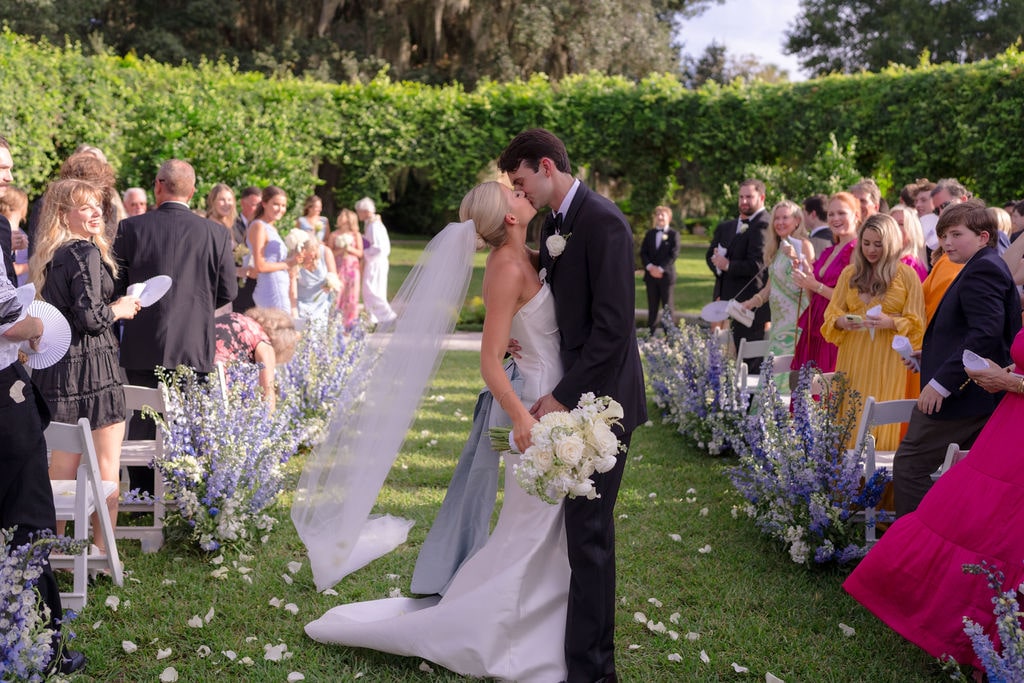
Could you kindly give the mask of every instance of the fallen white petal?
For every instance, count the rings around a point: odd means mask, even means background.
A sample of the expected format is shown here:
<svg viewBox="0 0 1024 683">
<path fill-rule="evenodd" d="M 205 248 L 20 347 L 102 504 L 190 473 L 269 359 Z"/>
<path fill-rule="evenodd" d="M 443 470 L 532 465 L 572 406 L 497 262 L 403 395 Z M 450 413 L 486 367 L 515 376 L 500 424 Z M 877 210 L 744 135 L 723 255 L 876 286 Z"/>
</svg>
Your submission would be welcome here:
<svg viewBox="0 0 1024 683">
<path fill-rule="evenodd" d="M 275 645 L 265 644 L 264 647 L 265 653 L 264 658 L 265 660 L 277 662 L 282 660 L 284 654 L 287 649 L 287 645 L 283 643 Z"/>
<path fill-rule="evenodd" d="M 638 612 L 634 612 L 634 620 L 639 623 L 646 624 L 648 620 L 645 614 L 642 612 L 636 611 Z"/>
<path fill-rule="evenodd" d="M 230 650 L 225 650 L 227 651 L 222 651 L 222 654 L 228 659 L 234 661 L 237 657 L 237 655 L 234 651 Z"/>
<path fill-rule="evenodd" d="M 254 560 L 255 556 L 244 553 L 240 553 L 239 556 L 239 560 L 244 562 L 248 562 Z"/>
<path fill-rule="evenodd" d="M 125 653 L 130 654 L 138 650 L 138 646 L 133 642 L 128 640 L 124 640 L 121 644 L 123 649 Z"/>
<path fill-rule="evenodd" d="M 333 589 L 330 588 L 325 590 L 320 594 L 327 596 L 338 596 L 339 594 Z"/>
<path fill-rule="evenodd" d="M 650 427 L 654 424 L 652 420 L 649 420 L 644 423 L 645 428 L 646 427 Z"/>
<path fill-rule="evenodd" d="M 433 668 L 426 662 L 424 661 L 419 664 L 419 670 L 428 673 L 433 673 Z"/>
<path fill-rule="evenodd" d="M 118 611 L 121 601 L 119 597 L 115 595 L 109 595 L 105 601 L 105 605 L 115 612 Z"/>
<path fill-rule="evenodd" d="M 298 681 L 304 681 L 305 677 L 302 673 L 295 671 L 289 673 L 287 679 L 288 683 L 295 683 Z"/>
<path fill-rule="evenodd" d="M 284 582 L 289 585 L 293 584 L 293 580 L 291 576 L 286 574 L 282 574 L 281 577 Z"/>
<path fill-rule="evenodd" d="M 395 574 L 394 573 L 390 573 L 385 575 L 385 579 L 389 581 L 396 581 L 400 579 L 401 579 L 401 575 Z"/>
<path fill-rule="evenodd" d="M 851 637 L 855 635 L 856 633 L 855 629 L 841 622 L 838 625 L 844 636 Z"/>
<path fill-rule="evenodd" d="M 706 507 L 702 507 L 699 512 L 699 516 L 703 517 L 707 517 L 709 513 L 709 509 Z"/>
<path fill-rule="evenodd" d="M 662 608 L 663 604 L 661 601 L 656 598 L 648 598 L 648 602 L 658 608 Z"/>
<path fill-rule="evenodd" d="M 667 629 L 663 622 L 659 622 L 655 623 L 651 619 L 647 624 L 648 629 L 654 632 L 661 633 L 667 632 Z"/>
<path fill-rule="evenodd" d="M 251 572 L 253 570 L 249 567 L 245 566 L 239 566 L 238 568 L 237 566 L 237 571 L 241 574 L 245 575 Z"/>
<path fill-rule="evenodd" d="M 245 638 L 245 642 L 250 643 L 254 642 L 258 640 L 258 636 L 248 636 Z"/>
<path fill-rule="evenodd" d="M 364 676 L 364 672 L 360 672 L 362 671 L 358 672 L 353 676 L 354 679 L 358 679 L 363 677 Z"/>
<path fill-rule="evenodd" d="M 668 660 L 672 662 L 682 662 L 682 656 L 677 653 L 673 653 L 668 655 Z"/>
<path fill-rule="evenodd" d="M 636 456 L 632 458 L 634 462 L 638 461 L 642 461 L 644 457 L 641 453 L 640 455 L 636 455 Z"/>
<path fill-rule="evenodd" d="M 95 622 L 92 625 L 92 629 L 95 630 L 99 629 L 103 622 L 104 621 L 100 620 Z"/>
<path fill-rule="evenodd" d="M 647 496 L 651 499 L 653 499 L 657 497 L 657 494 L 654 492 L 652 492 Z"/>
<path fill-rule="evenodd" d="M 628 515 L 626 514 L 620 514 L 618 518 L 621 520 L 628 519 Z"/>
<path fill-rule="evenodd" d="M 682 538 L 680 534 L 672 533 L 673 534 L 669 534 L 670 539 L 676 542 L 681 542 Z"/>
<path fill-rule="evenodd" d="M 266 535 L 261 536 L 260 540 L 261 544 L 266 544 L 269 540 L 269 534 L 264 534 Z"/>
<path fill-rule="evenodd" d="M 218 579 L 222 579 L 229 573 L 230 569 L 225 566 L 224 566 L 212 571 L 209 575 Z"/>
<path fill-rule="evenodd" d="M 197 649 L 196 654 L 201 658 L 205 658 L 212 654 L 211 648 L 206 645 L 200 645 Z"/>
<path fill-rule="evenodd" d="M 244 582 L 251 584 L 249 585 L 253 584 L 253 580 L 251 575 L 247 574 L 241 577 Z"/>
<path fill-rule="evenodd" d="M 207 613 L 204 618 L 205 623 L 210 623 L 213 618 L 215 613 L 213 607 L 211 607 Z"/>
<path fill-rule="evenodd" d="M 749 668 L 742 666 L 733 661 L 731 665 L 736 673 L 749 673 Z"/>
<path fill-rule="evenodd" d="M 165 649 L 158 649 L 156 657 L 157 660 L 161 660 L 169 657 L 172 653 L 172 648 L 167 648 Z"/>
<path fill-rule="evenodd" d="M 671 614 L 669 618 L 670 622 L 674 624 L 678 624 L 681 616 L 679 612 L 675 612 Z"/>
<path fill-rule="evenodd" d="M 629 650 L 636 650 L 641 648 L 642 647 L 638 644 L 630 644 L 628 647 Z"/>
<path fill-rule="evenodd" d="M 222 554 L 215 557 L 210 560 L 210 563 L 216 565 L 220 565 L 224 562 L 224 558 L 223 554 Z"/>
<path fill-rule="evenodd" d="M 194 628 L 202 628 L 204 624 L 202 619 L 197 615 L 193 615 L 187 622 L 189 627 Z"/>
<path fill-rule="evenodd" d="M 669 630 L 668 633 L 669 637 L 673 640 L 678 640 L 679 636 L 679 633 L 673 630 Z"/>
<path fill-rule="evenodd" d="M 765 683 L 785 683 L 785 681 L 775 676 L 771 672 L 766 672 L 765 679 Z"/>
<path fill-rule="evenodd" d="M 690 641 L 695 641 L 699 639 L 701 634 L 694 632 L 691 631 L 686 634 L 686 639 Z"/>
<path fill-rule="evenodd" d="M 700 660 L 705 664 L 710 663 L 710 659 L 705 650 L 701 650 L 699 656 Z"/>
<path fill-rule="evenodd" d="M 731 510 L 730 513 L 732 517 L 732 518 L 737 519 L 738 517 L 739 512 L 738 508 L 734 506 Z"/>
<path fill-rule="evenodd" d="M 160 673 L 159 680 L 163 683 L 173 683 L 178 681 L 178 673 L 174 667 L 167 667 Z"/>
<path fill-rule="evenodd" d="M 685 493 L 688 495 L 693 495 L 697 493 L 696 489 L 692 487 L 691 487 L 687 489 Z"/>
<path fill-rule="evenodd" d="M 712 549 L 710 545 L 706 545 L 698 549 L 698 552 L 702 554 L 706 554 L 711 553 Z"/>
<path fill-rule="evenodd" d="M 302 563 L 298 561 L 292 561 L 287 564 L 288 571 L 292 574 L 295 574 L 300 571 L 302 567 Z"/>
<path fill-rule="evenodd" d="M 285 610 L 288 611 L 294 615 L 297 615 L 299 610 L 298 606 L 294 603 L 287 603 L 284 607 Z"/>
<path fill-rule="evenodd" d="M 170 579 L 164 579 L 161 584 L 167 586 L 171 585 L 175 585 L 177 583 L 176 580 Z"/>
<path fill-rule="evenodd" d="M 279 597 L 273 597 L 269 600 L 269 604 L 274 607 L 279 608 L 281 607 L 283 602 Z"/>
<path fill-rule="evenodd" d="M 691 504 L 696 502 L 698 498 L 694 497 L 687 497 L 686 500 L 687 503 Z"/>
<path fill-rule="evenodd" d="M 254 662 L 251 658 L 247 656 L 238 661 L 243 664 L 250 665 L 254 664 Z"/>
<path fill-rule="evenodd" d="M 402 593 L 401 588 L 397 587 L 393 587 L 389 592 L 389 598 L 398 598 L 402 597 Z"/>
</svg>

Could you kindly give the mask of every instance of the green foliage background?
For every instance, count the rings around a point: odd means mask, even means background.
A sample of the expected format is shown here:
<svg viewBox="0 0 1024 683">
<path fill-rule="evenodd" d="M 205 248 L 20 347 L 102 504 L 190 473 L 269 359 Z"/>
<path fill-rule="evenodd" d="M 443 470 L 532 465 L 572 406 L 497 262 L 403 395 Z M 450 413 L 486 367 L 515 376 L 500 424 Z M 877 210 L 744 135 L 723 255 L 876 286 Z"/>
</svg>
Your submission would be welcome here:
<svg viewBox="0 0 1024 683">
<path fill-rule="evenodd" d="M 730 189 L 752 168 L 770 168 L 776 178 L 797 178 L 809 168 L 830 168 L 817 157 L 830 147 L 851 156 L 858 172 L 875 177 L 892 192 L 917 177 L 958 177 L 978 195 L 996 203 L 1022 195 L 1024 160 L 1018 149 L 1024 123 L 1024 58 L 1014 48 L 993 60 L 966 65 L 925 65 L 912 69 L 896 66 L 877 74 L 835 75 L 795 84 L 707 85 L 693 92 L 671 75 L 653 75 L 638 82 L 598 74 L 568 77 L 555 85 L 543 76 L 506 83 L 483 82 L 470 93 L 460 86 L 430 86 L 379 78 L 367 84 L 336 85 L 289 77 L 269 78 L 219 63 L 172 67 L 133 57 L 87 56 L 76 46 L 52 47 L 6 32 L 0 35 L 0 130 L 14 145 L 16 182 L 38 195 L 66 156 L 82 141 L 105 149 L 125 185 L 150 187 L 158 163 L 172 155 L 189 160 L 197 169 L 200 197 L 216 182 L 283 186 L 296 204 L 328 177 L 335 201 L 348 206 L 365 194 L 391 205 L 391 228 L 403 232 L 433 233 L 454 216 L 465 189 L 493 170 L 492 162 L 515 133 L 532 126 L 548 127 L 564 138 L 574 163 L 589 181 L 617 200 L 641 231 L 655 205 L 683 195 L 704 197 L 703 210 L 710 220 L 735 211 Z"/>
</svg>

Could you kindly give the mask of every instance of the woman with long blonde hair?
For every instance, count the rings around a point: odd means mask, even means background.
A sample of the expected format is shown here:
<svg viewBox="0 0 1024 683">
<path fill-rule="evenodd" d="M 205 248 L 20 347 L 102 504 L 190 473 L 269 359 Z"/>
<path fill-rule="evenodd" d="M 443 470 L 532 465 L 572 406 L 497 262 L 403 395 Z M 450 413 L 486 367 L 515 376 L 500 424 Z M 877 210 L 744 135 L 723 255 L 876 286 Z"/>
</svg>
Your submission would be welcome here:
<svg viewBox="0 0 1024 683">
<path fill-rule="evenodd" d="M 902 246 L 900 257 L 900 261 L 913 268 L 922 282 L 928 277 L 928 268 L 925 264 L 925 242 L 921 222 L 915 209 L 897 204 L 889 213 L 895 220 L 901 232 Z"/>
<path fill-rule="evenodd" d="M 30 263 L 37 296 L 55 306 L 67 320 L 72 331 L 68 353 L 54 365 L 34 371 L 33 377 L 47 403 L 54 421 L 74 423 L 81 417 L 89 418 L 101 476 L 104 481 L 119 482 L 121 442 L 124 436 L 126 412 L 123 386 L 126 380 L 118 360 L 119 344 L 112 325 L 118 320 L 133 318 L 140 308 L 139 298 L 126 296 L 114 300 L 114 279 L 118 270 L 106 233 L 103 212 L 104 190 L 84 181 L 69 179 L 52 182 L 43 198 L 35 252 Z M 49 473 L 52 479 L 75 479 L 81 454 L 53 451 Z M 117 493 L 106 501 L 112 525 L 116 525 Z M 105 551 L 102 538 L 95 538 L 100 553 Z M 58 523 L 58 532 L 62 532 L 62 523 Z"/>
<path fill-rule="evenodd" d="M 358 216 L 353 210 L 341 209 L 336 220 L 336 229 L 332 231 L 328 239 L 328 244 L 334 255 L 337 273 L 343 285 L 338 299 L 338 306 L 342 313 L 343 323 L 346 328 L 351 328 L 357 317 L 362 274 L 361 261 L 363 254 L 363 242 L 359 227 Z"/>
<path fill-rule="evenodd" d="M 223 183 L 217 183 L 211 189 L 205 199 L 205 217 L 222 225 L 234 234 L 233 228 L 237 215 L 237 210 L 234 191 L 227 185 Z"/>
<path fill-rule="evenodd" d="M 898 334 L 909 338 L 911 347 L 920 349 L 925 327 L 923 294 L 920 280 L 913 269 L 899 260 L 903 247 L 902 235 L 896 222 L 891 216 L 879 213 L 871 216 L 861 226 L 851 264 L 841 274 L 824 317 L 821 334 L 839 348 L 835 371 L 846 373 L 852 389 L 858 392 L 862 400 L 872 395 L 877 402 L 904 398 L 906 374 L 900 355 L 892 349 L 893 338 Z M 899 442 L 899 425 L 887 425 L 874 431 L 878 450 L 894 450 Z"/>
</svg>

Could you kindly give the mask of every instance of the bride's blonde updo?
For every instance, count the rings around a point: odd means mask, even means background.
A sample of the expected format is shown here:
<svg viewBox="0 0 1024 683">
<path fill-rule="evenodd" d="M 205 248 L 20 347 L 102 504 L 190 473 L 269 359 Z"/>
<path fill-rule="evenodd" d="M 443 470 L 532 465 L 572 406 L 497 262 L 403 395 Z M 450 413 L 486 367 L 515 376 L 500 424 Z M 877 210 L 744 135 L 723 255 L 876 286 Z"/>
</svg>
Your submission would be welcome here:
<svg viewBox="0 0 1024 683">
<path fill-rule="evenodd" d="M 507 186 L 495 181 L 488 181 L 480 184 L 469 191 L 461 202 L 459 216 L 462 221 L 473 220 L 477 234 L 484 244 L 492 248 L 498 248 L 506 242 L 507 234 L 504 221 L 509 208 L 506 194 L 508 190 Z"/>
</svg>

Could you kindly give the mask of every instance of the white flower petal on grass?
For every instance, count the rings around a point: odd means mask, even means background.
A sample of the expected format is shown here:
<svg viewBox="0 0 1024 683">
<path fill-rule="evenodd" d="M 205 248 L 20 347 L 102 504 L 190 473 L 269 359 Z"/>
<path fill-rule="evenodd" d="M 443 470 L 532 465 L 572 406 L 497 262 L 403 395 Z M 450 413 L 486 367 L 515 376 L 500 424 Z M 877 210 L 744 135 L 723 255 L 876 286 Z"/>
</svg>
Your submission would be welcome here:
<svg viewBox="0 0 1024 683">
<path fill-rule="evenodd" d="M 330 589 L 326 589 L 320 594 L 327 596 L 338 596 L 339 594 L 334 589 L 328 588 Z"/>
<path fill-rule="evenodd" d="M 105 601 L 105 606 L 109 607 L 113 611 L 118 611 L 121 601 L 119 597 L 115 595 L 109 595 Z"/>
<path fill-rule="evenodd" d="M 682 662 L 682 656 L 677 653 L 673 653 L 668 655 L 668 661 L 675 662 L 679 663 Z"/>
<path fill-rule="evenodd" d="M 703 517 L 707 517 L 709 513 L 709 508 L 705 507 L 702 507 L 699 512 L 699 516 Z"/>
<path fill-rule="evenodd" d="M 239 560 L 245 562 L 249 562 L 255 559 L 255 556 L 244 553 L 240 553 L 239 556 Z"/>
<path fill-rule="evenodd" d="M 296 561 L 292 561 L 287 564 L 287 568 L 290 573 L 294 575 L 300 571 L 302 567 L 302 562 Z"/>
<path fill-rule="evenodd" d="M 634 462 L 641 461 L 642 461 L 644 457 L 641 453 L 640 455 L 636 455 L 636 456 L 632 458 Z"/>
<path fill-rule="evenodd" d="M 265 644 L 264 647 L 265 652 L 264 657 L 265 660 L 277 662 L 281 661 L 287 649 L 287 645 L 283 643 L 275 645 Z"/>
<path fill-rule="evenodd" d="M 427 662 L 424 661 L 419 664 L 419 670 L 428 673 L 433 673 L 434 670 L 432 668 Z"/>
<path fill-rule="evenodd" d="M 669 618 L 670 622 L 674 624 L 678 624 L 681 616 L 679 612 L 675 612 L 671 614 Z"/>
<path fill-rule="evenodd" d="M 92 630 L 98 630 L 103 623 L 103 622 L 104 621 L 100 620 L 95 622 L 92 625 Z"/>
<path fill-rule="evenodd" d="M 652 492 L 648 494 L 649 499 L 653 499 L 657 497 L 657 493 L 653 492 Z"/>
<path fill-rule="evenodd" d="M 225 650 L 227 651 L 222 651 L 222 655 L 228 659 L 233 661 L 237 658 L 237 654 L 231 650 Z"/>
<path fill-rule="evenodd" d="M 210 563 L 214 565 L 220 565 L 224 562 L 225 558 L 224 558 L 223 554 L 222 554 L 215 557 L 210 560 Z"/>
<path fill-rule="evenodd" d="M 287 679 L 288 683 L 295 683 L 299 681 L 304 681 L 306 677 L 302 673 L 295 671 L 289 673 Z"/>
<path fill-rule="evenodd" d="M 167 648 L 165 649 L 158 649 L 156 656 L 156 660 L 161 660 L 169 657 L 172 653 L 172 648 Z"/>
<path fill-rule="evenodd" d="M 123 649 L 125 653 L 129 654 L 133 653 L 138 650 L 138 646 L 133 642 L 128 640 L 124 640 L 121 644 Z"/>
<path fill-rule="evenodd" d="M 253 580 L 251 575 L 247 574 L 241 577 L 243 581 L 247 582 L 251 585 L 253 584 Z"/>
<path fill-rule="evenodd" d="M 269 604 L 274 607 L 278 608 L 282 607 L 283 601 L 279 598 L 273 597 L 269 600 Z"/>
<path fill-rule="evenodd" d="M 771 672 L 766 672 L 765 679 L 765 683 L 785 683 L 785 681 L 775 676 Z"/>
<path fill-rule="evenodd" d="M 669 630 L 668 633 L 669 637 L 673 640 L 678 640 L 679 636 L 679 633 L 673 630 Z"/>
<path fill-rule="evenodd" d="M 391 573 L 385 575 L 385 579 L 389 581 L 397 581 L 401 579 L 401 575 Z"/>
<path fill-rule="evenodd" d="M 742 666 L 733 661 L 731 665 L 736 673 L 749 673 L 749 668 Z"/>
<path fill-rule="evenodd" d="M 618 519 L 622 520 L 624 519 L 628 519 L 628 515 L 626 514 L 620 514 L 618 517 Z"/>
<path fill-rule="evenodd" d="M 230 568 L 223 566 L 219 568 L 210 572 L 210 576 L 218 579 L 222 579 L 230 572 Z"/>
<path fill-rule="evenodd" d="M 436 446 L 438 444 L 438 440 L 435 438 L 436 439 L 431 439 L 428 443 L 428 445 L 432 446 Z"/>
<path fill-rule="evenodd" d="M 254 642 L 258 640 L 258 636 L 248 636 L 245 638 L 245 642 L 250 643 Z"/>
<path fill-rule="evenodd" d="M 646 427 L 650 427 L 654 424 L 652 420 L 649 420 L 644 423 L 645 428 Z"/>
<path fill-rule="evenodd" d="M 213 618 L 215 613 L 213 608 L 212 606 L 204 617 L 205 624 L 206 623 L 210 623 Z"/>
<path fill-rule="evenodd" d="M 689 504 L 695 503 L 698 499 L 695 497 L 686 497 L 686 502 Z"/>
<path fill-rule="evenodd" d="M 647 628 L 652 631 L 658 633 L 666 633 L 667 629 L 663 622 L 658 622 L 656 623 L 652 620 L 647 622 Z"/>
<path fill-rule="evenodd" d="M 856 635 L 855 629 L 841 622 L 838 625 L 844 636 L 849 637 Z"/>
<path fill-rule="evenodd" d="M 648 598 L 648 602 L 656 607 L 660 608 L 664 605 L 661 601 L 656 598 Z"/>
<path fill-rule="evenodd" d="M 245 575 L 251 572 L 253 570 L 249 567 L 245 566 L 237 566 L 237 571 L 241 574 Z"/>
<path fill-rule="evenodd" d="M 739 514 L 739 510 L 738 507 L 734 506 L 731 509 L 730 513 L 733 519 L 737 519 Z"/>
<path fill-rule="evenodd" d="M 690 641 L 695 641 L 699 639 L 701 634 L 694 632 L 691 631 L 686 634 L 686 639 Z"/>
<path fill-rule="evenodd" d="M 705 650 L 701 650 L 699 654 L 699 657 L 702 662 L 706 664 L 710 663 L 710 659 Z"/>
<path fill-rule="evenodd" d="M 291 576 L 287 574 L 282 574 L 281 577 L 284 582 L 289 585 L 293 585 L 293 580 Z"/>
<path fill-rule="evenodd" d="M 633 613 L 634 619 L 637 623 L 646 624 L 648 620 L 646 616 L 643 612 L 638 611 Z"/>
<path fill-rule="evenodd" d="M 401 588 L 397 587 L 393 587 L 389 592 L 389 598 L 398 598 L 402 597 L 402 593 Z"/>
<path fill-rule="evenodd" d="M 358 679 L 363 677 L 365 675 L 364 672 L 360 671 L 361 672 L 357 672 L 353 677 L 354 679 Z"/>
<path fill-rule="evenodd" d="M 165 579 L 162 581 L 162 585 L 167 586 L 174 585 L 177 583 L 176 580 L 170 579 Z"/>
<path fill-rule="evenodd" d="M 202 628 L 204 624 L 202 618 L 197 615 L 193 615 L 187 622 L 188 626 L 192 628 Z"/>
<path fill-rule="evenodd" d="M 260 540 L 261 544 L 266 544 L 269 540 L 269 533 L 265 535 L 261 536 Z"/>
<path fill-rule="evenodd" d="M 206 645 L 201 645 L 196 649 L 196 654 L 201 658 L 206 658 L 212 654 L 211 648 Z"/>
<path fill-rule="evenodd" d="M 673 534 L 669 534 L 670 539 L 676 542 L 681 542 L 682 538 L 680 534 L 672 533 Z"/>
<path fill-rule="evenodd" d="M 238 661 L 242 664 L 249 665 L 255 664 L 253 663 L 255 662 L 251 659 L 252 658 L 247 656 Z"/>
<path fill-rule="evenodd" d="M 698 553 L 703 554 L 707 554 L 711 553 L 712 549 L 710 545 L 706 545 L 698 549 Z"/>
<path fill-rule="evenodd" d="M 284 605 L 284 609 L 294 615 L 298 614 L 299 610 L 298 606 L 294 603 L 288 603 Z"/>
<path fill-rule="evenodd" d="M 688 495 L 693 495 L 697 494 L 697 490 L 695 488 L 691 487 L 687 489 L 685 493 Z"/>
<path fill-rule="evenodd" d="M 173 683 L 179 680 L 178 673 L 174 667 L 167 667 L 160 673 L 159 680 L 163 683 Z"/>
<path fill-rule="evenodd" d="M 642 647 L 638 644 L 630 644 L 628 647 L 629 650 L 637 650 L 641 648 Z"/>
</svg>

